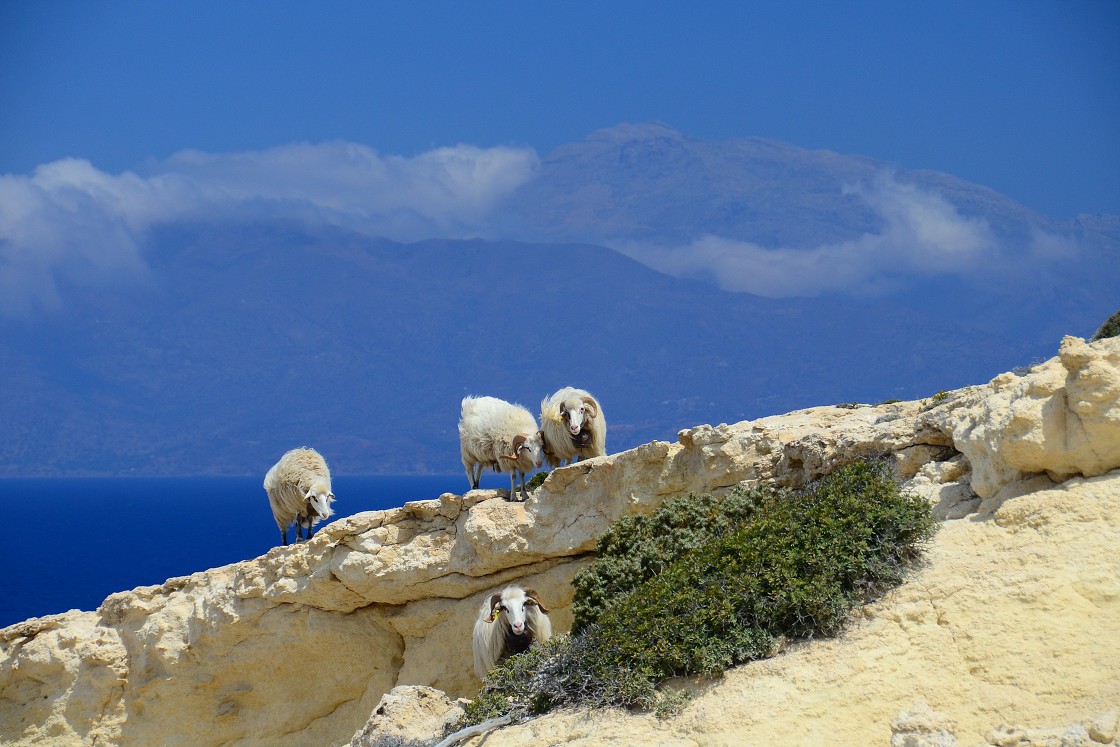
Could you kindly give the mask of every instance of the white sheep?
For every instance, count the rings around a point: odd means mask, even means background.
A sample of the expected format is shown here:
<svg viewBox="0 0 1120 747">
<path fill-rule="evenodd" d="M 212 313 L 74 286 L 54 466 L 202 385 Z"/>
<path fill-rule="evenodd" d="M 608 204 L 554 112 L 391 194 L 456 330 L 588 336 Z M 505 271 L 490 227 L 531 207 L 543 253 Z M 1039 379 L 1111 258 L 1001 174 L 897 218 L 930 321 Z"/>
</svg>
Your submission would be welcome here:
<svg viewBox="0 0 1120 747">
<path fill-rule="evenodd" d="M 474 669 L 479 678 L 484 678 L 493 665 L 507 656 L 527 650 L 534 641 L 544 643 L 551 637 L 552 629 L 547 609 L 540 603 L 538 594 L 534 590 L 514 585 L 489 596 L 480 609 L 478 618 L 474 624 L 473 641 Z"/>
<path fill-rule="evenodd" d="M 297 528 L 297 542 L 301 540 L 303 527 L 307 528 L 307 539 L 311 539 L 312 527 L 334 513 L 331 504 L 335 499 L 332 489 L 329 469 L 323 457 L 315 449 L 300 448 L 287 451 L 275 465 L 268 470 L 263 485 L 267 493 L 274 518 L 281 532 L 283 544 L 288 545 L 287 527 L 294 522 Z"/>
<path fill-rule="evenodd" d="M 580 459 L 606 455 L 606 423 L 605 416 L 599 402 L 587 391 L 570 387 L 565 387 L 541 401 L 541 426 L 545 444 L 545 456 L 550 466 L 555 467 L 562 466 L 566 459 L 570 464 Z"/>
<path fill-rule="evenodd" d="M 472 489 L 477 489 L 483 469 L 489 467 L 499 472 L 509 472 L 511 479 L 510 500 L 516 500 L 516 481 L 520 475 L 522 501 L 528 497 L 525 485 L 527 472 L 541 467 L 543 460 L 543 437 L 532 414 L 526 408 L 492 397 L 468 397 L 462 400 L 459 427 L 462 461 Z"/>
</svg>

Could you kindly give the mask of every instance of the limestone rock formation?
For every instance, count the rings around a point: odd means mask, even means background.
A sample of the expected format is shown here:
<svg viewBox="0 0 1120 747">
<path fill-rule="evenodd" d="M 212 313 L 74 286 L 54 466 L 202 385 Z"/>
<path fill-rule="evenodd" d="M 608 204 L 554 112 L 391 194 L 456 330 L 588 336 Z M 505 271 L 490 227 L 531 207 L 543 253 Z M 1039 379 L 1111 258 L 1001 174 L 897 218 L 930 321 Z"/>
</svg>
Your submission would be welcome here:
<svg viewBox="0 0 1120 747">
<path fill-rule="evenodd" d="M 439 734 L 463 715 L 463 708 L 450 700 L 442 691 L 433 688 L 406 685 L 397 687 L 382 697 L 366 724 L 351 740 L 350 747 L 424 747 L 432 742 L 432 734 Z"/>
<path fill-rule="evenodd" d="M 860 457 L 889 456 L 909 488 L 929 498 L 944 521 L 923 569 L 907 584 L 870 607 L 845 637 L 796 647 L 771 659 L 735 669 L 718 682 L 693 682 L 697 697 L 681 715 L 662 723 L 647 713 L 562 713 L 489 734 L 486 747 L 545 743 L 714 745 L 746 743 L 888 745 L 909 721 L 900 716 L 922 700 L 952 724 L 960 745 L 993 744 L 1004 723 L 1022 731 L 1074 724 L 1099 743 L 1116 726 L 1092 721 L 1120 704 L 1120 339 L 1088 343 L 1067 337 L 1057 357 L 1031 370 L 921 401 L 857 407 L 822 407 L 730 425 L 700 426 L 680 432 L 677 443 L 658 442 L 555 470 L 526 503 L 509 503 L 493 491 L 474 491 L 353 516 L 327 525 L 308 543 L 274 549 L 259 558 L 112 595 L 96 610 L 34 619 L 0 630 L 0 743 L 16 745 L 346 745 L 361 734 L 377 739 L 370 715 L 395 686 L 435 687 L 453 698 L 472 695 L 478 686 L 470 661 L 470 628 L 484 594 L 515 580 L 538 589 L 560 632 L 570 625 L 571 578 L 592 559 L 597 538 L 620 516 L 650 512 L 670 496 L 768 480 L 796 486 Z"/>
</svg>

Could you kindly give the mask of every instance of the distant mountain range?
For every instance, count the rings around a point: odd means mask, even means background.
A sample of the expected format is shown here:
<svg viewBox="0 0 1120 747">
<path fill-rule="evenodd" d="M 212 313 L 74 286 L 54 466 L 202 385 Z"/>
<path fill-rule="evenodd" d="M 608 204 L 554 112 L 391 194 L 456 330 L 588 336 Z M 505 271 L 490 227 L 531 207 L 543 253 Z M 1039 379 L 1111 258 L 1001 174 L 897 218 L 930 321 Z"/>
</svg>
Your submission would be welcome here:
<svg viewBox="0 0 1120 747">
<path fill-rule="evenodd" d="M 680 428 L 759 417 L 814 405 L 930 396 L 1054 354 L 1061 334 L 1087 335 L 1120 304 L 1120 220 L 1106 215 L 1058 224 L 992 192 L 940 174 L 894 171 L 893 182 L 938 195 L 957 211 L 950 219 L 983 229 L 1009 258 L 1053 236 L 1056 259 L 1031 255 L 1009 274 L 933 273 L 894 277 L 887 291 L 854 297 L 829 289 L 810 299 L 721 291 L 719 269 L 664 275 L 634 260 L 646 245 L 685 246 L 704 235 L 791 252 L 865 245 L 893 219 L 858 191 L 889 167 L 878 162 L 758 140 L 706 144 L 657 125 L 614 127 L 545 157 L 535 177 L 495 210 L 491 239 L 394 242 L 304 220 L 167 221 L 145 234 L 143 280 L 95 287 L 58 279 L 61 308 L 27 317 L 0 319 L 0 424 L 0 476 L 261 474 L 288 448 L 311 444 L 342 474 L 459 473 L 457 424 L 461 397 L 481 393 L 520 402 L 536 413 L 541 398 L 566 384 L 590 389 L 602 402 L 609 422 L 608 447 L 613 452 L 655 439 L 673 439 Z"/>
<path fill-rule="evenodd" d="M 865 260 L 870 293 L 954 324 L 978 327 L 1022 340 L 1050 340 L 1072 331 L 1083 333 L 1120 306 L 1120 216 L 1083 214 L 1068 222 L 1051 219 L 987 188 L 936 171 L 910 170 L 876 159 L 803 149 L 786 143 L 756 138 L 721 141 L 699 141 L 659 123 L 619 126 L 593 133 L 583 141 L 562 146 L 544 158 L 534 179 L 514 193 L 494 220 L 498 232 L 520 240 L 580 242 L 614 246 L 657 267 L 728 287 L 737 285 L 726 277 L 742 244 L 756 245 L 760 250 L 784 250 L 791 275 L 818 271 L 812 263 L 798 264 L 797 257 L 825 247 L 819 273 L 838 277 L 837 283 L 809 296 L 850 296 L 853 283 L 842 272 Z M 722 255 L 709 263 L 689 256 L 688 245 L 707 235 L 729 242 Z M 673 260 L 665 260 L 658 247 L 687 247 Z M 969 242 L 977 243 L 972 256 L 958 256 Z M 797 293 L 775 293 L 759 282 L 764 295 L 804 295 Z"/>
<path fill-rule="evenodd" d="M 939 172 L 906 169 L 883 160 L 804 148 L 758 137 L 713 142 L 692 138 L 660 123 L 618 126 L 593 133 L 583 141 L 562 146 L 543 158 L 536 177 L 513 195 L 502 218 L 508 231 L 533 240 L 609 243 L 618 240 L 647 240 L 659 243 L 686 242 L 705 232 L 771 247 L 813 248 L 822 244 L 854 239 L 882 228 L 882 216 L 849 188 L 870 182 L 883 172 L 893 173 L 900 181 L 939 193 L 965 217 L 982 217 L 1004 235 L 1026 240 L 1034 230 L 1062 235 L 1080 229 L 1080 223 L 1055 221 L 985 187 Z M 1113 239 L 1120 237 L 1119 226 L 1113 221 Z"/>
</svg>

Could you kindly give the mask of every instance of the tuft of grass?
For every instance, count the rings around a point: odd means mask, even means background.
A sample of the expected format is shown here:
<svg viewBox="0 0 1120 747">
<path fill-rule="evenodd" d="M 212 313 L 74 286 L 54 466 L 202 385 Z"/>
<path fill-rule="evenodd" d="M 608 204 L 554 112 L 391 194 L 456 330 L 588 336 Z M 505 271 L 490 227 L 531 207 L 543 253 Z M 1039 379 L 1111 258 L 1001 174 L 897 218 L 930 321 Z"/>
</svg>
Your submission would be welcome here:
<svg viewBox="0 0 1120 747">
<path fill-rule="evenodd" d="M 885 462 L 859 462 L 797 491 L 766 486 L 736 490 L 723 499 L 695 494 L 669 501 L 648 517 L 624 517 L 599 541 L 599 558 L 575 579 L 575 623 L 571 636 L 561 636 L 508 659 L 491 671 L 479 696 L 466 709 L 463 726 L 509 713 L 521 718 L 563 706 L 588 707 L 614 706 L 655 708 L 666 714 L 683 705 L 678 696 L 659 697 L 657 686 L 669 677 L 719 673 L 731 666 L 772 655 L 779 639 L 800 640 L 838 634 L 850 620 L 852 610 L 901 582 L 937 528 L 927 500 L 901 493 Z"/>
<path fill-rule="evenodd" d="M 664 720 L 680 714 L 692 699 L 692 693 L 687 690 L 677 690 L 667 689 L 661 691 L 659 700 L 654 710 L 655 715 L 658 720 Z"/>
<path fill-rule="evenodd" d="M 948 392 L 941 390 L 928 399 L 923 399 L 922 402 L 921 411 L 929 410 L 937 406 L 946 401 L 949 397 Z"/>
<path fill-rule="evenodd" d="M 1120 310 L 1114 313 L 1104 322 L 1091 339 L 1091 341 L 1096 341 L 1108 338 L 1120 336 Z"/>
</svg>

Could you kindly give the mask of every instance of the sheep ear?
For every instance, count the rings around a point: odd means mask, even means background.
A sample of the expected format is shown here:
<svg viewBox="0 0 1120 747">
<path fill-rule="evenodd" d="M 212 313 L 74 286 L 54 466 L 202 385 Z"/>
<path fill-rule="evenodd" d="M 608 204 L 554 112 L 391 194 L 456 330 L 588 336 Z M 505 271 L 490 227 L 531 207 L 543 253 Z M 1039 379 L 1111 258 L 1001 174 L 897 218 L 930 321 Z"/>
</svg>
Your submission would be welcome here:
<svg viewBox="0 0 1120 747">
<path fill-rule="evenodd" d="M 536 591 L 532 589 L 525 589 L 525 593 L 528 599 L 538 607 L 543 614 L 549 614 L 549 610 L 540 602 Z"/>
<path fill-rule="evenodd" d="M 598 414 L 598 409 L 594 400 L 590 397 L 582 397 L 581 399 L 591 410 L 591 416 L 595 418 Z"/>
</svg>

